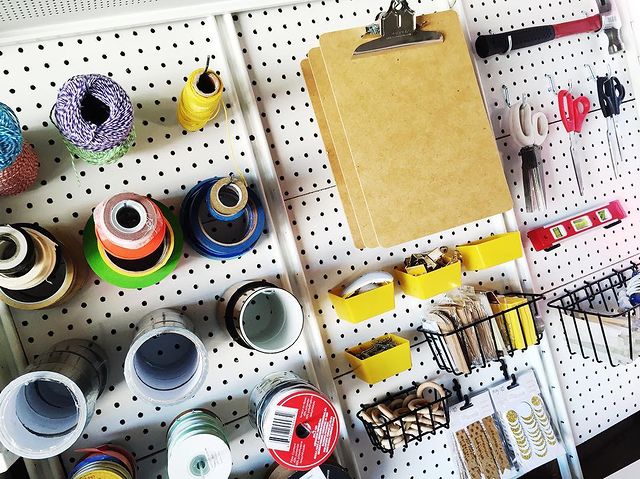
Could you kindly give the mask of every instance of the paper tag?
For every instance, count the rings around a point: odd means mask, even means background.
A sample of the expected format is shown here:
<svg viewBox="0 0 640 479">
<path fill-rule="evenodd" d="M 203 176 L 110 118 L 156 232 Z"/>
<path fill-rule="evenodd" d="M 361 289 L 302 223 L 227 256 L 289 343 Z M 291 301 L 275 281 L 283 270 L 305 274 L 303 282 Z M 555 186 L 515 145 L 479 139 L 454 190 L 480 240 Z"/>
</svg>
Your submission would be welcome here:
<svg viewBox="0 0 640 479">
<path fill-rule="evenodd" d="M 326 479 L 326 477 L 322 471 L 320 467 L 315 467 L 307 473 L 303 475 L 300 479 Z"/>
<path fill-rule="evenodd" d="M 291 448 L 293 434 L 296 426 L 296 421 L 298 414 L 298 409 L 282 406 L 273 407 L 272 413 L 266 419 L 265 431 L 267 432 L 265 443 L 269 449 L 284 451 L 289 451 Z"/>
</svg>

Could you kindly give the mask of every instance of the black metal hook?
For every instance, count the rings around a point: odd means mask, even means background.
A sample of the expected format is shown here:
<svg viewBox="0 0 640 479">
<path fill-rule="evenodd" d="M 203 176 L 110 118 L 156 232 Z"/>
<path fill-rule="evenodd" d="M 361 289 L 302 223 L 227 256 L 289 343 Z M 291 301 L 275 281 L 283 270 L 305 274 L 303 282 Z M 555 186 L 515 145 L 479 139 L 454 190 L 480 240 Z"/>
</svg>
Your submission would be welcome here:
<svg viewBox="0 0 640 479">
<path fill-rule="evenodd" d="M 459 402 L 463 402 L 464 400 L 464 405 L 460 407 L 460 410 L 465 410 L 474 407 L 470 400 L 468 393 L 463 395 L 461 386 L 458 380 L 455 377 L 453 380 L 453 388 L 452 388 L 455 392 L 458 398 Z"/>
<path fill-rule="evenodd" d="M 508 368 L 506 363 L 504 359 L 500 359 L 500 370 L 502 371 L 505 381 L 511 381 L 511 384 L 506 388 L 510 390 L 514 388 L 519 386 L 518 382 L 517 381 L 516 375 L 514 374 L 509 375 Z"/>
</svg>

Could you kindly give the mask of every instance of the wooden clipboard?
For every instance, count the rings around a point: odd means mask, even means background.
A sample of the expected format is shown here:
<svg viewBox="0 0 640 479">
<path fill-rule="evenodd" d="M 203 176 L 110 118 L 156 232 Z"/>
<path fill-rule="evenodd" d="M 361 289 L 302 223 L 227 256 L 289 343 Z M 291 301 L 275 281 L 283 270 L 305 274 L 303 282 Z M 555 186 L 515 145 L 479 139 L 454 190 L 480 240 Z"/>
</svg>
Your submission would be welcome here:
<svg viewBox="0 0 640 479">
<path fill-rule="evenodd" d="M 459 20 L 455 12 L 448 11 L 420 17 L 418 21 L 426 29 L 442 32 L 445 38 L 443 43 L 405 47 L 353 57 L 354 48 L 366 41 L 361 28 L 324 34 L 320 38 L 320 52 L 312 50 L 309 60 L 329 133 L 323 133 L 325 144 L 332 143 L 339 165 L 331 164 L 334 172 L 340 168 L 343 186 L 339 191 L 344 202 L 347 191 L 364 246 L 391 246 L 501 213 L 512 208 L 512 202 Z"/>
</svg>

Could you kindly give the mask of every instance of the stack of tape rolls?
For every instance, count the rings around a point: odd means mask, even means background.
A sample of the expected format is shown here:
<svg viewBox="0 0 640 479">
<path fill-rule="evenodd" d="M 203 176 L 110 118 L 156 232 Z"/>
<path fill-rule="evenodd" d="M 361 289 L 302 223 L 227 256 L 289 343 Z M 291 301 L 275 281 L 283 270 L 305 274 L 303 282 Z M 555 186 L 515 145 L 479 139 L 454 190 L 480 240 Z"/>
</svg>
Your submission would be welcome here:
<svg viewBox="0 0 640 479">
<path fill-rule="evenodd" d="M 179 122 L 187 131 L 196 131 L 202 128 L 219 113 L 222 103 L 222 94 L 224 87 L 222 80 L 214 71 L 208 68 L 210 57 L 208 57 L 207 66 L 203 69 L 197 69 L 190 74 L 180 96 L 178 105 L 177 116 Z"/>
<path fill-rule="evenodd" d="M 37 178 L 39 167 L 38 159 L 34 149 L 23 138 L 22 131 L 17 117 L 11 108 L 0 102 L 0 196 L 9 196 L 18 194 L 28 189 Z"/>
<path fill-rule="evenodd" d="M 310 383 L 290 372 L 280 372 L 267 375 L 251 392 L 249 400 L 249 421 L 256 428 L 272 456 L 279 465 L 294 471 L 308 471 L 325 463 L 335 450 L 339 435 L 339 419 L 335 408 L 328 398 Z"/>
<path fill-rule="evenodd" d="M 257 194 L 247 187 L 243 179 L 232 177 L 215 177 L 199 183 L 191 189 L 184 199 L 181 207 L 180 220 L 187 241 L 199 254 L 212 259 L 226 259 L 240 256 L 253 248 L 262 234 L 265 223 L 265 213 L 261 202 Z"/>
<path fill-rule="evenodd" d="M 212 412 L 204 409 L 195 409 L 183 412 L 173 422 L 169 428 L 167 436 L 168 468 L 169 479 L 226 479 L 230 476 L 232 468 L 232 457 L 229 445 L 222 422 L 219 417 Z"/>
<path fill-rule="evenodd" d="M 195 333 L 192 321 L 185 315 L 169 309 L 159 309 L 148 314 L 140 320 L 135 337 L 126 356 L 124 368 L 125 379 L 131 391 L 138 397 L 151 403 L 164 406 L 176 404 L 193 397 L 201 387 L 206 377 L 208 370 L 207 352 L 205 346 Z"/>
<path fill-rule="evenodd" d="M 74 241 L 64 237 L 62 243 L 47 230 L 35 224 L 20 223 L 0 226 L 0 301 L 18 309 L 35 310 L 49 307 L 68 301 L 82 286 L 86 278 L 86 265 L 77 248 L 73 246 Z"/>
<path fill-rule="evenodd" d="M 10 451 L 19 456 L 31 459 L 43 459 L 56 456 L 71 447 L 80 436 L 94 414 L 96 403 L 105 387 L 108 375 L 108 364 L 105 353 L 93 342 L 82 340 L 67 340 L 56 344 L 46 353 L 41 355 L 20 375 L 6 386 L 0 394 L 0 442 Z"/>
<path fill-rule="evenodd" d="M 304 325 L 304 312 L 299 302 L 293 294 L 275 285 L 265 281 L 246 281 L 235 284 L 226 290 L 220 303 L 220 311 L 223 318 L 228 332 L 237 343 L 246 348 L 265 353 L 273 354 L 283 352 L 292 346 L 298 339 L 302 333 Z"/>
<path fill-rule="evenodd" d="M 76 450 L 76 452 L 86 454 L 75 466 L 69 475 L 69 479 L 136 479 L 136 465 L 135 460 L 129 451 L 119 446 L 109 444 L 93 448 L 89 448 Z"/>
<path fill-rule="evenodd" d="M 102 279 L 117 286 L 125 288 L 143 288 L 159 282 L 173 271 L 178 263 L 182 252 L 183 242 L 182 231 L 175 216 L 161 203 L 133 193 L 121 193 L 103 201 L 94 210 L 85 227 L 83 239 L 85 256 L 93 271 Z"/>
<path fill-rule="evenodd" d="M 338 465 L 326 463 L 307 471 L 292 471 L 282 466 L 278 466 L 264 479 L 351 479 L 347 470 Z"/>
<path fill-rule="evenodd" d="M 51 120 L 61 133 L 66 147 L 73 156 L 95 165 L 104 165 L 113 163 L 125 155 L 135 141 L 133 106 L 130 99 L 124 89 L 109 77 L 98 74 L 76 75 L 69 79 L 61 88 L 51 112 Z"/>
</svg>

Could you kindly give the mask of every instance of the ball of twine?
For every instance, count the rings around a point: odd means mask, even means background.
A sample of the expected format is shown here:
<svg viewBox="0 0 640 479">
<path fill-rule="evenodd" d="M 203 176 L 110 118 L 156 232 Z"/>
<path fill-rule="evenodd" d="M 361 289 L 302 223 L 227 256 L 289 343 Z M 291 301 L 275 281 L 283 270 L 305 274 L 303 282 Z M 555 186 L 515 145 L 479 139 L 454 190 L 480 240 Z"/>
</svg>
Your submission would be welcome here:
<svg viewBox="0 0 640 479">
<path fill-rule="evenodd" d="M 0 171 L 0 196 L 9 196 L 18 194 L 24 192 L 34 183 L 38 176 L 39 164 L 37 155 L 32 146 L 24 142 L 22 149 L 14 163 L 8 167 Z"/>
<path fill-rule="evenodd" d="M 113 163 L 127 152 L 135 141 L 133 106 L 129 97 L 123 88 L 110 78 L 99 74 L 73 76 L 60 89 L 51 117 L 64 139 L 64 142 L 71 154 L 92 164 L 106 164 Z"/>
<path fill-rule="evenodd" d="M 18 119 L 12 109 L 4 103 L 0 103 L 0 170 L 7 168 L 15 162 L 22 149 L 23 140 L 22 133 Z"/>
</svg>

